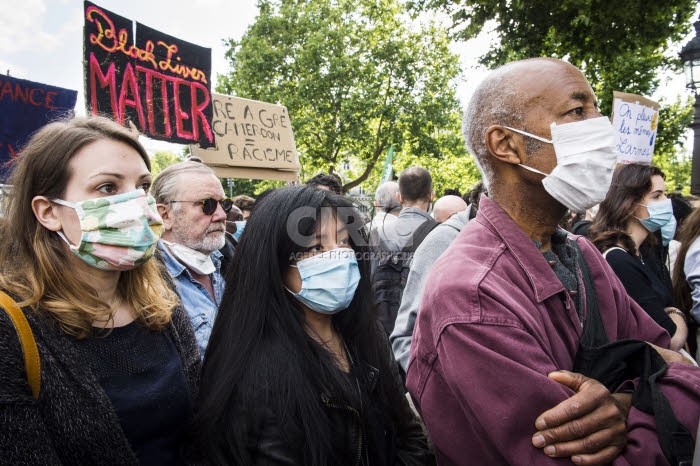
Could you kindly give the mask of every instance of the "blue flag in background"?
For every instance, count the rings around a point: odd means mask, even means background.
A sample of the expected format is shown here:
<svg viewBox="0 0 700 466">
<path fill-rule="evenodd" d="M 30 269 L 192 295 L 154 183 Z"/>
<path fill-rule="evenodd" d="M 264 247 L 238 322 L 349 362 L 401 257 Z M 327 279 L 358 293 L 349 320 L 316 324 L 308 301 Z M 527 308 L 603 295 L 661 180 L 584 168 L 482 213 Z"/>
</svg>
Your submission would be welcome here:
<svg viewBox="0 0 700 466">
<path fill-rule="evenodd" d="M 0 75 L 0 183 L 4 182 L 9 172 L 10 163 L 28 141 L 33 133 L 43 126 L 52 121 L 71 113 L 75 107 L 77 96 L 77 91 L 71 90 L 7 76 Z"/>
</svg>

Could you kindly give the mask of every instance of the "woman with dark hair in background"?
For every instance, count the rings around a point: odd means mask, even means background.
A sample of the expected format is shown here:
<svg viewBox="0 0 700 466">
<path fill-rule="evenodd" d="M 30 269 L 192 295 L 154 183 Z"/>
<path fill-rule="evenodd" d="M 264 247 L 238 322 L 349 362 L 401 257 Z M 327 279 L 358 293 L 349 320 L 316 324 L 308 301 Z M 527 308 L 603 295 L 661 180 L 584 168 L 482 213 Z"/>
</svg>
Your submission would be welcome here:
<svg viewBox="0 0 700 466">
<path fill-rule="evenodd" d="M 366 258 L 362 253 L 361 220 L 349 201 L 328 191 L 303 187 L 292 187 L 272 191 L 258 202 L 235 254 L 223 299 L 204 360 L 200 403 L 194 430 L 205 458 L 213 464 L 364 465 L 425 464 L 431 461 L 426 438 L 408 404 L 388 342 L 373 312 Z"/>
<path fill-rule="evenodd" d="M 0 287 L 17 300 L 39 353 L 30 365 L 22 355 L 28 335 L 15 328 L 6 311 L 0 311 L 0 464 L 121 464 L 182 464 L 180 453 L 181 437 L 192 416 L 200 369 L 200 355 L 188 317 L 164 279 L 165 273 L 151 257 L 163 228 L 152 196 L 147 195 L 152 181 L 148 156 L 135 134 L 105 117 L 91 117 L 51 123 L 35 134 L 21 152 L 9 182 L 14 186 L 0 224 Z M 36 368 L 40 378 L 30 377 Z M 8 313 L 13 307 L 6 303 Z"/>
<path fill-rule="evenodd" d="M 674 236 L 676 223 L 674 218 L 670 199 L 665 196 L 664 173 L 656 167 L 642 164 L 629 164 L 617 167 L 609 190 L 588 232 L 588 237 L 604 256 L 624 286 L 628 294 L 661 326 L 666 329 L 671 337 L 671 349 L 677 351 L 685 345 L 687 332 L 684 313 L 674 306 L 673 294 L 669 273 L 658 253 L 660 246 L 654 234 L 659 229 L 665 246 Z"/>
<path fill-rule="evenodd" d="M 337 174 L 328 174 L 320 173 L 315 176 L 306 182 L 307 186 L 319 189 L 324 189 L 339 195 L 342 194 L 342 181 Z"/>
<path fill-rule="evenodd" d="M 672 197 L 671 200 L 673 211 L 673 215 L 676 220 L 676 234 L 668 245 L 667 258 L 665 262 L 672 277 L 674 275 L 675 265 L 681 244 L 678 240 L 678 236 L 683 227 L 685 221 L 693 211 L 693 209 L 687 201 L 680 197 Z"/>
<path fill-rule="evenodd" d="M 691 215 L 686 219 L 677 237 L 680 243 L 676 264 L 672 277 L 675 301 L 684 312 L 689 323 L 689 331 L 688 344 L 692 354 L 697 360 L 700 355 L 698 325 L 700 321 L 700 209 L 695 209 Z"/>
</svg>

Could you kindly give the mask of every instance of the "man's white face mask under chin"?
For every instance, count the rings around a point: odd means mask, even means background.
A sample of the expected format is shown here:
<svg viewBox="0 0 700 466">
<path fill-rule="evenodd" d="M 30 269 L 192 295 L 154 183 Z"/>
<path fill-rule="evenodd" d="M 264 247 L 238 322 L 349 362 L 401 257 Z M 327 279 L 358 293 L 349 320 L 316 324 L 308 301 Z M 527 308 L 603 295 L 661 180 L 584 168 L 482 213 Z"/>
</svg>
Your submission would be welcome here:
<svg viewBox="0 0 700 466">
<path fill-rule="evenodd" d="M 605 197 L 609 188 L 617 161 L 617 154 L 615 148 L 615 131 L 607 117 L 598 117 L 560 125 L 554 123 L 550 125 L 552 141 L 515 128 L 504 126 L 513 131 L 549 144 L 553 144 L 558 165 L 548 174 L 520 163 L 520 167 L 544 176 L 542 182 L 545 189 L 551 196 L 572 211 L 583 212 L 601 202 Z"/>
</svg>

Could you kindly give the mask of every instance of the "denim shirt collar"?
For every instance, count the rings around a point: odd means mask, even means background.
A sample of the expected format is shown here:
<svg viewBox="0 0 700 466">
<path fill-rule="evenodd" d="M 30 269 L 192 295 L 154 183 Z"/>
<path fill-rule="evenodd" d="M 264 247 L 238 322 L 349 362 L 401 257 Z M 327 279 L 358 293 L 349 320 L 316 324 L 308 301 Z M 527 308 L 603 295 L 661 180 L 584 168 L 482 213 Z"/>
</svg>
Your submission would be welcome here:
<svg viewBox="0 0 700 466">
<path fill-rule="evenodd" d="M 161 251 L 167 269 L 171 276 L 178 277 L 184 272 L 191 275 L 186 266 L 180 263 L 170 252 L 164 243 L 159 240 L 158 242 L 158 246 Z M 221 266 L 221 262 L 223 255 L 220 251 L 216 250 L 211 255 L 212 261 L 216 269 L 216 273 L 220 273 Z"/>
</svg>

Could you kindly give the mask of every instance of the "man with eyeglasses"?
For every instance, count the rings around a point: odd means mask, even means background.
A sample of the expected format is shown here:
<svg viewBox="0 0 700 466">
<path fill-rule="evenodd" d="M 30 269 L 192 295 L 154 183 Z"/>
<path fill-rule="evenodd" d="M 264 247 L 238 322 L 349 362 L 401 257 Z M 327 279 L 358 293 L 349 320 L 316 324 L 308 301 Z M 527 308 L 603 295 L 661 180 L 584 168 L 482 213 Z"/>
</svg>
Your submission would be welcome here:
<svg viewBox="0 0 700 466">
<path fill-rule="evenodd" d="M 160 254 L 193 325 L 197 342 L 203 358 L 225 285 L 221 270 L 222 254 L 219 250 L 225 246 L 226 217 L 233 204 L 231 199 L 225 198 L 224 191 L 220 182 L 211 169 L 196 158 L 191 159 L 169 166 L 158 175 L 151 189 L 163 221 L 164 233 L 158 244 Z"/>
</svg>

